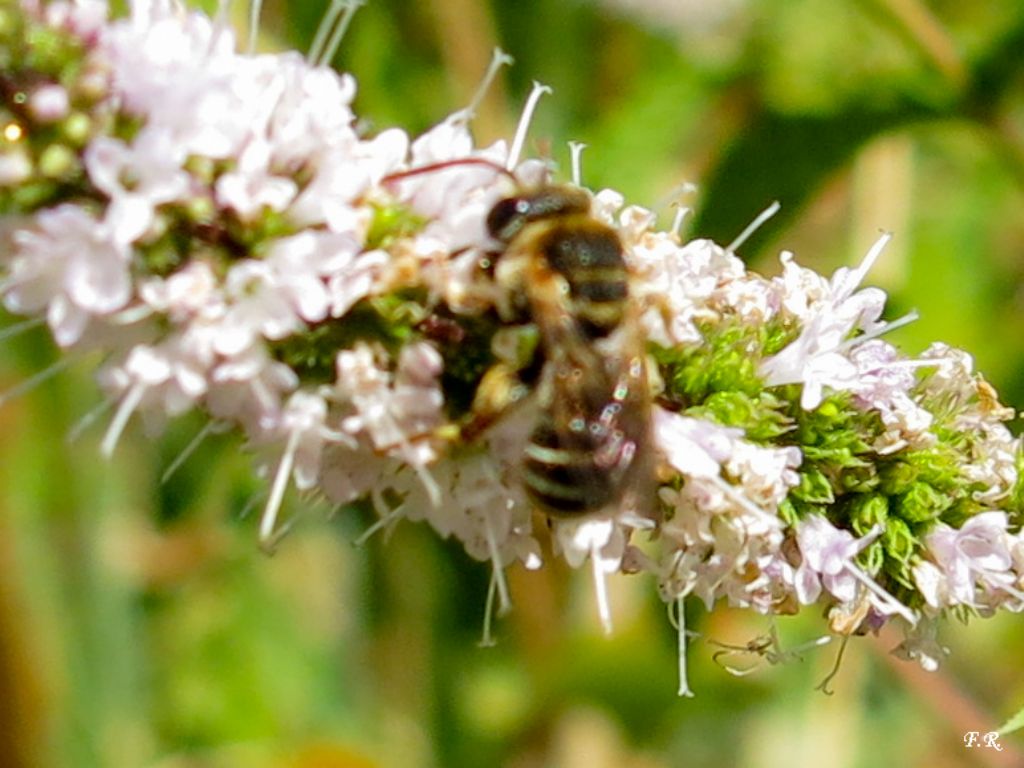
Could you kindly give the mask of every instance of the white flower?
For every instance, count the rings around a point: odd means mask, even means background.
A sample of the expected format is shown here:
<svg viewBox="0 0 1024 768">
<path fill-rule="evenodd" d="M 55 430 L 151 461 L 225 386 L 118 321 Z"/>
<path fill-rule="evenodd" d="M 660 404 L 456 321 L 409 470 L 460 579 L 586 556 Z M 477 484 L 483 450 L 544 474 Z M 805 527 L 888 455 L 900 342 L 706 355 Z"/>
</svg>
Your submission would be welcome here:
<svg viewBox="0 0 1024 768">
<path fill-rule="evenodd" d="M 199 315 L 211 319 L 222 316 L 225 308 L 218 280 L 209 264 L 201 260 L 193 260 L 166 278 L 148 278 L 139 284 L 139 297 L 154 311 L 166 313 L 174 323 L 184 323 Z"/>
<path fill-rule="evenodd" d="M 441 356 L 428 344 L 421 342 L 407 346 L 402 351 L 394 377 L 378 363 L 371 348 L 361 343 L 351 350 L 344 350 L 338 354 L 335 390 L 339 399 L 350 404 L 354 412 L 342 419 L 342 428 L 351 434 L 367 436 L 377 450 L 405 458 L 410 463 L 422 466 L 434 459 L 432 430 L 442 423 L 443 396 L 437 382 L 442 368 Z"/>
<path fill-rule="evenodd" d="M 50 327 L 59 345 L 67 347 L 79 341 L 91 317 L 108 315 L 123 308 L 130 300 L 132 287 L 129 270 L 130 253 L 112 234 L 109 229 L 78 206 L 67 204 L 40 212 L 35 218 L 35 227 L 14 233 L 15 250 L 8 266 L 8 276 L 3 285 L 4 303 L 8 310 L 22 314 L 31 314 L 45 310 Z"/>
<path fill-rule="evenodd" d="M 57 122 L 67 116 L 70 109 L 70 101 L 67 90 L 59 84 L 44 84 L 33 91 L 28 101 L 28 105 L 34 119 L 40 122 L 47 123 Z"/>
<path fill-rule="evenodd" d="M 142 129 L 130 146 L 117 139 L 101 136 L 94 139 L 87 148 L 84 155 L 85 166 L 94 185 L 110 199 L 104 221 L 118 241 L 128 244 L 140 238 L 152 226 L 156 206 L 182 198 L 189 189 L 189 176 L 180 169 L 180 157 L 173 137 L 160 129 Z"/>
<path fill-rule="evenodd" d="M 0 187 L 8 186 L 13 187 L 22 183 L 31 177 L 33 171 L 33 167 L 28 155 L 23 148 L 15 147 L 0 152 Z"/>
<path fill-rule="evenodd" d="M 840 603 L 850 604 L 856 601 L 860 588 L 866 589 L 871 607 L 881 615 L 899 614 L 911 624 L 916 623 L 917 617 L 883 589 L 854 562 L 854 558 L 882 533 L 881 527 L 877 526 L 858 540 L 848 531 L 836 528 L 824 516 L 811 514 L 797 524 L 797 544 L 803 560 L 794 573 L 794 587 L 798 600 L 803 604 L 814 603 L 823 588 Z"/>
<path fill-rule="evenodd" d="M 271 156 L 273 148 L 267 140 L 253 137 L 246 145 L 239 155 L 234 169 L 221 175 L 217 180 L 215 189 L 217 202 L 224 208 L 234 209 L 242 220 L 253 220 L 267 210 L 278 212 L 287 209 L 297 195 L 298 185 L 291 179 L 274 174 L 270 166 Z"/>
<path fill-rule="evenodd" d="M 917 385 L 915 369 L 933 364 L 928 361 L 908 361 L 890 344 L 876 338 L 854 347 L 848 356 L 856 371 L 856 378 L 847 388 L 855 394 L 855 401 L 861 408 L 877 410 L 885 426 L 907 435 L 916 436 L 926 432 L 934 422 L 931 413 L 917 403 L 911 393 Z"/>
<path fill-rule="evenodd" d="M 205 401 L 206 407 L 216 418 L 238 422 L 252 439 L 264 440 L 266 432 L 276 424 L 284 396 L 299 385 L 298 377 L 292 369 L 271 357 L 264 346 L 256 345 L 247 348 L 235 355 L 220 359 L 211 372 L 209 388 Z"/>
<path fill-rule="evenodd" d="M 1024 600 L 1024 595 L 1015 587 L 1019 577 L 1012 570 L 1011 538 L 1007 530 L 1008 520 L 1005 512 L 991 511 L 977 514 L 966 521 L 959 530 L 939 522 L 926 539 L 926 545 L 943 579 L 933 587 L 934 573 L 929 569 L 921 568 L 914 576 L 926 586 L 921 590 L 930 604 L 937 605 L 943 600 L 949 604 L 963 604 L 974 607 L 988 603 L 1001 592 L 1017 600 Z"/>
<path fill-rule="evenodd" d="M 860 569 L 852 560 L 881 534 L 881 529 L 877 528 L 857 540 L 849 531 L 836 528 L 821 515 L 809 515 L 797 525 L 797 542 L 803 559 L 795 574 L 797 595 L 801 603 L 808 604 L 816 601 L 823 587 L 840 602 L 852 602 L 856 596 L 858 580 L 854 573 Z"/>
<path fill-rule="evenodd" d="M 221 331 L 217 340 L 217 350 L 226 355 L 237 354 L 253 344 L 261 337 L 271 340 L 281 339 L 303 328 L 304 321 L 315 322 L 325 317 L 328 305 L 325 287 L 312 271 L 282 269 L 289 261 L 283 254 L 279 262 L 246 260 L 237 263 L 229 270 L 225 285 L 225 292 L 229 299 L 229 307 L 221 323 Z"/>
<path fill-rule="evenodd" d="M 793 265 L 792 254 L 783 253 L 784 276 L 776 282 L 782 306 L 802 321 L 801 335 L 776 355 L 761 362 L 760 372 L 768 386 L 802 382 L 804 388 L 800 405 L 805 409 L 814 409 L 822 402 L 824 386 L 839 390 L 851 389 L 859 381 L 857 368 L 847 357 L 852 344 L 848 341 L 852 333 L 859 330 L 876 336 L 885 326 L 879 321 L 885 302 L 885 293 L 878 289 L 868 288 L 855 293 L 857 287 L 889 238 L 884 236 L 875 245 L 856 269 L 840 268 L 826 285 L 819 276 Z"/>
<path fill-rule="evenodd" d="M 395 170 L 405 157 L 408 146 L 408 138 L 404 132 L 397 129 L 388 129 L 370 141 L 356 141 L 323 154 L 315 160 L 316 173 L 313 178 L 298 196 L 289 210 L 289 218 L 297 224 L 305 226 L 324 224 L 334 232 L 348 232 L 365 218 L 368 210 L 356 208 L 356 201 L 379 183 L 385 175 Z"/>
<path fill-rule="evenodd" d="M 902 659 L 917 661 L 925 671 L 934 672 L 949 653 L 949 649 L 941 644 L 938 639 L 938 623 L 933 617 L 921 621 L 915 626 L 905 628 L 905 637 L 902 643 L 893 650 L 893 654 Z"/>
</svg>

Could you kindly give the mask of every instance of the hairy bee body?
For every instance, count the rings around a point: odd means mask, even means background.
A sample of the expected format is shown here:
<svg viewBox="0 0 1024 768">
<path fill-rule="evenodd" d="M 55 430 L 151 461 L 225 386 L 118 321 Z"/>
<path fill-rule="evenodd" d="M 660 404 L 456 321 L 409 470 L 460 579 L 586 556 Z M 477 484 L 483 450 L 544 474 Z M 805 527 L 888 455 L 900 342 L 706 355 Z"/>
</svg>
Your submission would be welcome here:
<svg viewBox="0 0 1024 768">
<path fill-rule="evenodd" d="M 554 517 L 581 517 L 621 503 L 628 487 L 645 472 L 649 425 L 649 403 L 643 342 L 629 298 L 629 275 L 621 242 L 615 230 L 590 216 L 590 195 L 574 187 L 548 186 L 499 201 L 487 219 L 489 233 L 504 246 L 495 270 L 496 281 L 538 327 L 544 363 L 538 390 L 539 416 L 527 442 L 522 461 L 523 486 L 537 508 Z"/>
</svg>

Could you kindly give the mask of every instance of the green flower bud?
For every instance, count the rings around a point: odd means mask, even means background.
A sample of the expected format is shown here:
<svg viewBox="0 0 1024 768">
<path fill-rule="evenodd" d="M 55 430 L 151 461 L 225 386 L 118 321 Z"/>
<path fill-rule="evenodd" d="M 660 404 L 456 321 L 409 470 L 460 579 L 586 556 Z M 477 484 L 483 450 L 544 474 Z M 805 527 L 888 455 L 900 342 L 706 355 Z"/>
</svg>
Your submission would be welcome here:
<svg viewBox="0 0 1024 768">
<path fill-rule="evenodd" d="M 865 535 L 877 525 L 885 526 L 889 517 L 889 499 L 881 494 L 858 494 L 852 497 L 848 497 L 846 510 L 853 531 L 859 536 Z"/>
</svg>

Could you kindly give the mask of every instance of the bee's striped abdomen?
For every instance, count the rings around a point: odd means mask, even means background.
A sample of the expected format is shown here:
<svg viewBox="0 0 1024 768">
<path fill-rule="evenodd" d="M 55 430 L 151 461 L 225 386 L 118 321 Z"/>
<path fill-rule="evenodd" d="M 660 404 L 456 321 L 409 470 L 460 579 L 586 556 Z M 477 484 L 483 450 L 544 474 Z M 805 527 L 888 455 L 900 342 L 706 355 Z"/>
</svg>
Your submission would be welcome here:
<svg viewBox="0 0 1024 768">
<path fill-rule="evenodd" d="M 532 434 L 524 451 L 523 472 L 525 489 L 533 502 L 548 513 L 566 517 L 586 514 L 602 508 L 615 500 L 618 486 L 609 473 L 597 465 L 594 458 L 599 441 L 584 428 L 580 431 L 560 432 L 553 427 L 549 418 L 542 417 Z"/>
<path fill-rule="evenodd" d="M 628 274 L 619 237 L 611 228 L 588 217 L 570 217 L 549 229 L 540 248 L 551 267 L 561 274 L 569 284 L 572 313 L 584 334 L 591 338 L 601 338 L 610 334 L 622 321 L 628 296 Z"/>
</svg>

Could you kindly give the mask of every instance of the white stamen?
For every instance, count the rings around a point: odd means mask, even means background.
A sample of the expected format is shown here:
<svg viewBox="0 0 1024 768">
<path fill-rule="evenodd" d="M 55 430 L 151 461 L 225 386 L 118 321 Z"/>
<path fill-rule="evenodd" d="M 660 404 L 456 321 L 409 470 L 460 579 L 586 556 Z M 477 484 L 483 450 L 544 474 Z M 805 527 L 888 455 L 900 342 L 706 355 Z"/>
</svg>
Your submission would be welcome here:
<svg viewBox="0 0 1024 768">
<path fill-rule="evenodd" d="M 775 516 L 758 506 L 745 496 L 734 486 L 729 483 L 721 477 L 707 478 L 728 497 L 748 512 L 758 517 L 773 517 Z"/>
<path fill-rule="evenodd" d="M 140 305 L 135 307 L 131 307 L 115 314 L 110 317 L 111 322 L 120 325 L 130 325 L 152 315 L 154 313 L 152 308 L 146 305 Z"/>
<path fill-rule="evenodd" d="M 550 94 L 554 91 L 549 87 L 534 80 L 532 89 L 525 106 L 516 131 L 506 164 L 506 170 L 512 171 L 518 163 L 532 117 L 540 97 L 545 93 Z"/>
<path fill-rule="evenodd" d="M 572 183 L 578 187 L 582 187 L 581 157 L 583 150 L 587 147 L 586 143 L 571 141 L 569 145 L 571 156 L 571 163 Z"/>
<path fill-rule="evenodd" d="M 590 555 L 597 607 L 603 630 L 606 635 L 610 635 L 613 629 L 606 587 L 605 574 L 601 564 L 598 545 L 594 542 L 591 546 Z"/>
<path fill-rule="evenodd" d="M 170 464 L 163 473 L 160 479 L 161 485 L 166 483 L 198 448 L 206 437 L 227 425 L 222 425 L 215 421 L 211 420 L 201 429 Z"/>
<path fill-rule="evenodd" d="M 902 617 L 913 627 L 917 624 L 918 618 L 913 612 L 901 603 L 856 566 L 848 564 L 846 570 L 881 600 L 883 604 Z"/>
<path fill-rule="evenodd" d="M 781 206 L 779 202 L 775 201 L 767 208 L 758 215 L 725 249 L 727 253 L 733 253 L 760 227 L 780 210 Z"/>
<path fill-rule="evenodd" d="M 31 318 L 11 325 L 4 329 L 0 330 L 0 342 L 1 342 L 44 324 L 45 320 L 41 318 Z"/>
<path fill-rule="evenodd" d="M 680 596 L 676 602 L 677 647 L 678 651 L 678 667 L 679 685 L 677 694 L 682 697 L 693 697 L 694 693 L 690 688 L 688 683 L 687 662 L 687 637 L 685 619 L 685 610 L 684 597 Z"/>
<path fill-rule="evenodd" d="M 306 58 L 307 62 L 314 66 L 318 65 L 323 49 L 331 30 L 334 26 L 338 16 L 345 6 L 345 0 L 332 0 L 330 5 L 320 22 Z"/>
<path fill-rule="evenodd" d="M 492 516 L 486 516 L 484 528 L 489 552 L 492 563 L 492 577 L 496 583 L 498 598 L 498 615 L 504 615 L 511 608 L 511 602 L 507 582 L 504 575 L 502 562 L 493 526 Z"/>
<path fill-rule="evenodd" d="M 78 440 L 84 432 L 96 422 L 100 416 L 113 407 L 115 401 L 107 399 L 102 401 L 85 413 L 72 427 L 65 438 L 66 444 L 70 445 Z"/>
<path fill-rule="evenodd" d="M 656 201 L 651 209 L 659 212 L 670 206 L 677 207 L 682 205 L 681 200 L 683 197 L 695 194 L 699 190 L 698 186 L 688 181 L 684 181 L 670 190 Z"/>
<path fill-rule="evenodd" d="M 675 238 L 679 240 L 681 236 L 680 234 L 683 222 L 687 215 L 691 213 L 692 209 L 686 206 L 677 205 L 670 231 Z"/>
<path fill-rule="evenodd" d="M 78 361 L 78 357 L 66 357 L 58 360 L 46 368 L 29 377 L 5 392 L 0 393 L 0 407 L 12 400 L 32 390 Z"/>
<path fill-rule="evenodd" d="M 268 501 L 261 518 L 259 530 L 259 537 L 260 545 L 266 550 L 270 549 L 275 541 L 274 534 L 277 517 L 291 474 L 300 434 L 299 430 L 293 430 L 290 434 L 276 472 Z"/>
<path fill-rule="evenodd" d="M 467 106 L 452 116 L 453 122 L 466 123 L 473 119 L 501 67 L 513 64 L 514 59 L 502 50 L 496 47 L 493 52 L 488 68 L 481 82 Z"/>
<path fill-rule="evenodd" d="M 262 490 L 260 490 L 250 496 L 238 514 L 238 519 L 242 520 L 246 519 L 258 503 L 264 494 Z"/>
<path fill-rule="evenodd" d="M 873 245 L 862 261 L 857 267 L 850 270 L 843 281 L 841 286 L 837 286 L 836 290 L 837 294 L 851 294 L 862 281 L 886 246 L 892 238 L 892 233 L 883 233 Z"/>
<path fill-rule="evenodd" d="M 1000 590 L 1005 592 L 1020 601 L 1024 601 L 1024 593 L 1008 584 L 1001 583 L 995 579 L 992 575 L 980 569 L 971 569 L 978 575 L 978 579 L 985 584 L 992 590 Z"/>
<path fill-rule="evenodd" d="M 918 311 L 914 310 L 906 315 L 891 322 L 883 324 L 879 327 L 843 342 L 836 347 L 837 351 L 842 352 L 871 340 L 889 333 L 901 327 L 911 324 L 919 319 Z M 909 360 L 890 363 L 884 367 L 936 367 L 940 365 L 940 361 L 926 361 Z"/>
<path fill-rule="evenodd" d="M 424 465 L 417 463 L 413 465 L 418 478 L 426 491 L 430 502 L 434 509 L 439 508 L 441 500 L 441 492 L 438 484 Z"/>
<path fill-rule="evenodd" d="M 250 0 L 250 10 L 247 47 L 248 55 L 254 55 L 257 42 L 259 25 L 262 8 L 262 0 Z"/>
<path fill-rule="evenodd" d="M 317 64 L 323 66 L 329 66 L 334 57 L 347 30 L 350 23 L 356 12 L 363 4 L 363 0 L 349 0 L 345 8 L 344 13 L 335 28 L 320 59 Z"/>
<path fill-rule="evenodd" d="M 215 26 L 214 28 L 215 32 L 214 37 L 216 39 L 227 30 L 230 22 L 230 8 L 232 0 L 218 0 L 216 13 L 214 17 Z"/>
<path fill-rule="evenodd" d="M 485 609 L 482 633 L 481 639 L 479 643 L 479 647 L 492 647 L 496 644 L 493 638 L 492 631 L 492 625 L 494 610 L 494 600 L 497 589 L 497 579 L 495 573 L 492 572 L 485 603 Z"/>
<path fill-rule="evenodd" d="M 362 547 L 375 533 L 401 518 L 403 512 L 402 507 L 398 507 L 389 511 L 385 514 L 379 516 L 378 520 L 368 527 L 354 542 L 354 546 L 358 547 Z"/>
<path fill-rule="evenodd" d="M 109 459 L 112 455 L 119 439 L 130 417 L 141 401 L 146 389 L 146 385 L 140 382 L 133 385 L 127 392 L 119 404 L 116 412 L 101 443 L 101 452 L 104 457 Z"/>
</svg>

